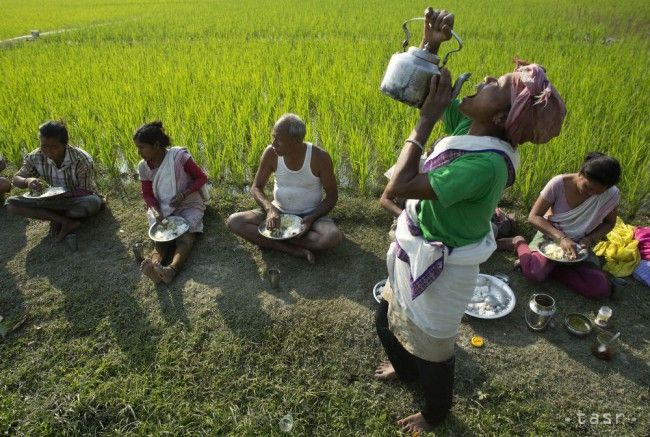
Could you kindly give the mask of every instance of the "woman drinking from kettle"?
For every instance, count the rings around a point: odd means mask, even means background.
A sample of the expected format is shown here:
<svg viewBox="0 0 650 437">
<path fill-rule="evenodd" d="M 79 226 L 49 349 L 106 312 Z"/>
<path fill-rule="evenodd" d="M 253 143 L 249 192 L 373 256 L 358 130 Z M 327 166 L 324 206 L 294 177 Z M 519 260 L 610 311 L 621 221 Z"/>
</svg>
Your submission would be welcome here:
<svg viewBox="0 0 650 437">
<path fill-rule="evenodd" d="M 611 287 L 607 278 L 600 268 L 598 259 L 592 252 L 586 261 L 578 264 L 559 264 L 544 257 L 539 251 L 539 245 L 545 241 L 553 240 L 564 252 L 569 259 L 576 259 L 577 245 L 584 249 L 588 249 L 607 235 L 615 226 L 620 195 L 616 184 L 620 178 L 621 170 L 619 162 L 615 159 L 598 152 L 590 152 L 586 157 L 579 172 L 554 176 L 544 187 L 529 214 L 528 220 L 538 231 L 529 245 L 522 236 L 498 240 L 499 249 L 513 250 L 517 253 L 519 264 L 525 277 L 536 282 L 541 282 L 550 277 L 587 298 L 597 299 L 609 296 Z"/>
<path fill-rule="evenodd" d="M 425 397 L 425 405 L 421 411 L 399 421 L 399 425 L 409 432 L 428 430 L 443 420 L 451 407 L 454 375 L 454 345 L 461 318 L 474 290 L 481 262 L 486 261 L 497 247 L 490 228 L 490 219 L 504 189 L 513 183 L 520 158 L 515 147 L 525 142 L 544 143 L 559 134 L 566 111 L 562 100 L 539 65 L 519 63 L 514 71 L 498 78 L 486 77 L 475 95 L 463 99 L 458 108 L 472 120 L 468 135 L 449 136 L 437 143 L 420 173 L 418 167 L 420 157 L 435 124 L 441 117 L 452 96 L 450 73 L 445 69 L 431 80 L 430 90 L 420 111 L 420 118 L 405 143 L 396 164 L 395 171 L 384 192 L 386 196 L 410 199 L 398 220 L 395 242 L 391 244 L 387 256 L 389 283 L 384 289 L 382 302 L 376 316 L 377 332 L 389 360 L 378 366 L 374 375 L 380 379 L 400 378 L 419 382 Z M 454 18 L 452 14 L 427 8 L 423 44 L 436 53 L 440 43 L 450 39 Z"/>
<path fill-rule="evenodd" d="M 171 242 L 155 242 L 155 248 L 149 257 L 142 261 L 140 269 L 153 283 L 170 283 L 186 260 L 194 243 L 196 234 L 203 231 L 203 218 L 205 207 L 203 197 L 200 191 L 209 178 L 194 161 L 186 148 L 170 147 L 171 140 L 164 130 L 162 122 L 156 121 L 142 126 L 134 133 L 133 140 L 142 159 L 138 168 L 143 197 L 148 207 L 147 217 L 150 226 L 172 215 L 181 217 L 189 224 L 189 230 Z"/>
</svg>

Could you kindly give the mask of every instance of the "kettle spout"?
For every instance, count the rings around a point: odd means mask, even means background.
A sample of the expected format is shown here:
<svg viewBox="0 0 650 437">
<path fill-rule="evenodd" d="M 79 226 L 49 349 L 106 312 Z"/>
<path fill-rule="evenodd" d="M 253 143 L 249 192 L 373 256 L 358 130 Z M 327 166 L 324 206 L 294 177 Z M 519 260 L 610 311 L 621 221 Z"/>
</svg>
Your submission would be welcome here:
<svg viewBox="0 0 650 437">
<path fill-rule="evenodd" d="M 471 73 L 467 72 L 465 72 L 458 76 L 458 77 L 454 83 L 452 91 L 452 100 L 456 98 L 459 94 L 464 83 L 466 81 L 471 77 Z"/>
</svg>

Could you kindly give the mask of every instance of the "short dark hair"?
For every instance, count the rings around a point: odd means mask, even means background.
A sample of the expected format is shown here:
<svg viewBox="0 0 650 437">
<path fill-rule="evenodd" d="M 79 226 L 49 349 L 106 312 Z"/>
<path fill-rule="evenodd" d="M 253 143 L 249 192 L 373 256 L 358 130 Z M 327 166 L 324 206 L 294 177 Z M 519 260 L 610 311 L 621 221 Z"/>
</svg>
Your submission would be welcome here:
<svg viewBox="0 0 650 437">
<path fill-rule="evenodd" d="M 67 128 L 64 122 L 55 120 L 51 120 L 44 123 L 39 126 L 39 131 L 40 135 L 46 138 L 54 138 L 63 144 L 67 146 L 69 140 L 69 136 Z"/>
<path fill-rule="evenodd" d="M 171 143 L 170 137 L 165 133 L 162 121 L 158 120 L 143 125 L 137 129 L 132 139 L 144 143 L 153 145 L 157 142 L 164 148 L 169 146 Z"/>
<path fill-rule="evenodd" d="M 609 187 L 613 186 L 620 180 L 621 172 L 621 168 L 620 163 L 616 159 L 599 152 L 591 152 L 586 155 L 580 171 L 587 179 L 594 181 L 604 186 Z"/>
</svg>

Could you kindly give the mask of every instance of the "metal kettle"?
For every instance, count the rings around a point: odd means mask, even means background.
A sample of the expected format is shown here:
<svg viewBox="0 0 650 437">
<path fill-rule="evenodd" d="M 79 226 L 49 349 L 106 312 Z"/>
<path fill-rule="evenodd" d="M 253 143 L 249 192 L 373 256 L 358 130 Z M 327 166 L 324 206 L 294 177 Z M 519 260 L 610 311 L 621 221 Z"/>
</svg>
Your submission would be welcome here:
<svg viewBox="0 0 650 437">
<path fill-rule="evenodd" d="M 452 29 L 451 33 L 458 43 L 458 48 L 447 53 L 443 59 L 441 66 L 439 68 L 439 57 L 429 51 L 427 46 L 423 49 L 416 47 L 411 47 L 406 51 L 411 35 L 407 26 L 408 22 L 425 19 L 423 18 L 413 18 L 406 21 L 401 25 L 406 37 L 402 44 L 404 52 L 393 54 L 390 60 L 380 86 L 381 91 L 394 99 L 418 108 L 422 106 L 429 92 L 430 83 L 432 76 L 440 74 L 440 68 L 444 67 L 451 53 L 460 51 L 463 46 L 462 40 Z M 469 78 L 470 73 L 464 73 L 454 82 L 453 97 L 458 94 L 464 81 Z"/>
</svg>

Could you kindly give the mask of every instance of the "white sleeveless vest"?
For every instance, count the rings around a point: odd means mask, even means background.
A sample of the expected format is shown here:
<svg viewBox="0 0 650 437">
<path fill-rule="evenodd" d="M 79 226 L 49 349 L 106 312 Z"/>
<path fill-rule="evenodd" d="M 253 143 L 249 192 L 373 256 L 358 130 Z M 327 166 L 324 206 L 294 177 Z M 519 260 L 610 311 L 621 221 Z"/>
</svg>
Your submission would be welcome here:
<svg viewBox="0 0 650 437">
<path fill-rule="evenodd" d="M 296 171 L 290 170 L 286 165 L 282 156 L 278 156 L 273 195 L 274 195 L 273 205 L 277 207 L 281 212 L 300 215 L 309 214 L 318 206 L 322 199 L 322 184 L 319 177 L 314 176 L 311 170 L 312 144 L 306 142 L 306 149 L 305 158 L 302 167 Z"/>
</svg>

